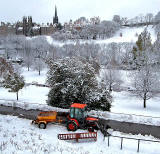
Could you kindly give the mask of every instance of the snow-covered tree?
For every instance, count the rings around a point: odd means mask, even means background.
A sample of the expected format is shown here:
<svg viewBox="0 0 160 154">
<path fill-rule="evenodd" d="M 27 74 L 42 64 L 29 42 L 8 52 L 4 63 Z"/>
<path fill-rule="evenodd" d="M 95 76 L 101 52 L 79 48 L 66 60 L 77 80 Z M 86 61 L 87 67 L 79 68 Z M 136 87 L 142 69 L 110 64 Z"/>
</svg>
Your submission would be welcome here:
<svg viewBox="0 0 160 154">
<path fill-rule="evenodd" d="M 147 13 L 145 17 L 145 19 L 147 23 L 151 23 L 153 20 L 153 14 L 151 13 Z"/>
<path fill-rule="evenodd" d="M 113 21 L 121 25 L 121 19 L 119 15 L 114 15 L 112 21 Z"/>
<path fill-rule="evenodd" d="M 19 90 L 23 88 L 25 84 L 23 77 L 23 76 L 20 75 L 16 73 L 11 73 L 13 74 L 8 73 L 6 74 L 5 74 L 3 78 L 4 78 L 2 83 L 5 88 L 9 88 L 9 92 L 15 92 L 17 96 L 17 101 L 18 99 L 18 94 Z"/>
<path fill-rule="evenodd" d="M 47 56 L 48 50 L 48 44 L 45 38 L 43 37 L 39 37 L 35 39 L 32 41 L 33 50 L 32 51 L 34 50 L 34 57 L 33 68 L 38 71 L 38 72 L 40 76 L 41 72 L 43 69 L 45 65 L 45 60 Z"/>
<path fill-rule="evenodd" d="M 121 78 L 121 74 L 120 74 L 119 70 L 116 70 L 112 68 L 110 68 L 106 69 L 108 68 L 104 69 L 102 76 L 102 81 L 105 87 L 106 89 L 107 87 L 107 91 L 108 89 L 110 93 L 113 89 L 113 87 L 118 88 L 122 82 Z"/>
<path fill-rule="evenodd" d="M 52 87 L 48 95 L 48 104 L 54 106 L 58 107 L 67 108 L 74 102 L 87 103 L 89 108 L 94 109 L 110 110 L 111 104 L 111 98 L 110 94 L 106 90 L 101 87 L 101 84 L 98 83 L 96 76 L 96 72 L 92 65 L 92 64 L 81 58 L 77 58 L 73 57 L 72 58 L 68 58 L 57 60 L 59 61 L 48 60 L 49 70 L 47 74 L 47 80 L 48 84 Z"/>
<path fill-rule="evenodd" d="M 28 70 L 29 71 L 34 59 L 33 50 L 32 49 L 32 45 L 30 40 L 25 40 L 23 46 L 23 54 L 24 64 L 27 66 Z"/>
<path fill-rule="evenodd" d="M 157 36 L 157 38 L 153 45 L 153 50 L 155 54 L 155 64 L 160 64 L 160 33 L 158 33 Z"/>
<path fill-rule="evenodd" d="M 5 58 L 0 57 L 0 76 L 4 77 L 2 76 L 8 73 L 11 73 L 9 74 L 13 73 L 13 69 L 14 70 L 12 65 L 10 64 L 12 63 L 7 62 Z"/>
<path fill-rule="evenodd" d="M 160 33 L 160 23 L 155 26 L 155 30 L 156 34 Z"/>
<path fill-rule="evenodd" d="M 144 60 L 144 56 L 147 55 L 143 53 L 145 52 L 152 51 L 152 45 L 150 33 L 148 32 L 146 28 L 145 28 L 143 32 L 138 36 L 138 40 L 136 42 L 136 46 L 134 46 L 132 52 L 133 50 L 133 64 L 137 66 L 133 66 L 135 67 L 139 67 L 143 66 Z"/>
<path fill-rule="evenodd" d="M 49 52 L 47 56 L 48 58 L 52 58 L 54 61 L 58 56 L 58 47 L 53 45 L 48 45 L 48 50 Z"/>
<path fill-rule="evenodd" d="M 13 40 L 14 36 L 13 35 L 9 35 L 5 37 L 3 45 L 4 45 L 5 51 L 5 55 L 6 59 L 9 59 L 14 55 L 13 50 L 14 46 L 13 48 Z"/>
<path fill-rule="evenodd" d="M 157 75 L 155 71 L 154 72 L 154 68 L 150 65 L 148 60 L 149 60 L 148 58 L 145 62 L 145 64 L 141 69 L 136 71 L 134 74 L 132 72 L 133 84 L 133 85 L 136 90 L 133 92 L 135 93 L 141 98 L 143 99 L 143 107 L 146 108 L 146 101 L 154 96 L 155 92 L 159 87 L 158 87 L 160 83 Z M 145 57 L 147 57 L 146 55 Z"/>
<path fill-rule="evenodd" d="M 160 12 L 158 12 L 155 16 L 154 21 L 156 22 L 160 22 Z"/>
<path fill-rule="evenodd" d="M 121 64 L 122 61 L 121 56 L 122 48 L 121 48 L 122 46 L 120 44 L 116 43 L 108 43 L 110 44 L 105 44 L 101 46 L 101 53 L 99 54 L 104 54 L 106 55 L 101 58 L 101 60 L 102 58 L 104 62 L 102 62 L 106 65 L 113 66 L 119 66 L 117 65 Z"/>
</svg>

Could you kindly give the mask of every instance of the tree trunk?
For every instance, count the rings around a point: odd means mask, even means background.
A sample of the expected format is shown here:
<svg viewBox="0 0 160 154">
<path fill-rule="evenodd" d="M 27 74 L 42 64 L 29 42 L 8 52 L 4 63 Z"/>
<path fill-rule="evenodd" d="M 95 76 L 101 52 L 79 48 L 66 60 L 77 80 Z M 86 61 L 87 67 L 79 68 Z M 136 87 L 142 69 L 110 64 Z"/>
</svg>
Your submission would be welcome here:
<svg viewBox="0 0 160 154">
<path fill-rule="evenodd" d="M 143 104 L 145 109 L 146 107 L 146 92 L 144 95 L 144 103 Z"/>
<path fill-rule="evenodd" d="M 16 93 L 17 95 L 17 101 L 18 99 L 18 92 Z"/>
<path fill-rule="evenodd" d="M 38 71 L 40 76 L 41 71 L 40 73 L 41 70 L 39 65 Z"/>
<path fill-rule="evenodd" d="M 112 92 L 112 87 L 110 83 L 109 88 L 109 92 Z"/>
</svg>

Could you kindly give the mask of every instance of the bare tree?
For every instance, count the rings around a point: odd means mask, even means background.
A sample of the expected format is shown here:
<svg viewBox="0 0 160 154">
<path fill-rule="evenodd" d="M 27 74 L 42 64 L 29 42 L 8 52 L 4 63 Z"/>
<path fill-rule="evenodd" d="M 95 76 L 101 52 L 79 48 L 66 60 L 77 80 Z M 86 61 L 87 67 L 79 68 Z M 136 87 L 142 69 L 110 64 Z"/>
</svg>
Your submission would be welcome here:
<svg viewBox="0 0 160 154">
<path fill-rule="evenodd" d="M 48 59 L 49 57 L 52 58 L 54 61 L 57 57 L 58 47 L 57 46 L 49 45 L 48 48 L 49 53 L 48 54 Z"/>
<path fill-rule="evenodd" d="M 28 69 L 29 72 L 31 66 L 33 62 L 34 57 L 33 54 L 30 40 L 25 40 L 23 46 L 23 54 L 24 62 Z"/>
<path fill-rule="evenodd" d="M 39 37 L 37 38 L 32 42 L 33 46 L 34 54 L 34 61 L 33 65 L 34 69 L 38 70 L 40 76 L 42 69 L 43 71 L 44 65 L 45 67 L 45 62 L 44 62 L 47 57 L 48 49 L 48 44 L 45 38 L 43 37 Z"/>
<path fill-rule="evenodd" d="M 12 57 L 11 55 L 13 51 L 12 48 L 13 50 L 13 42 L 12 44 L 13 39 L 13 35 L 9 35 L 5 37 L 4 42 L 5 53 L 5 57 L 8 59 Z"/>
<path fill-rule="evenodd" d="M 147 13 L 145 17 L 145 19 L 147 23 L 151 23 L 153 20 L 153 14 L 151 13 Z"/>
<path fill-rule="evenodd" d="M 112 68 L 108 68 L 110 69 L 105 69 L 102 73 L 102 81 L 105 87 L 111 92 L 113 89 L 113 87 L 119 87 L 122 82 L 121 77 L 119 70 L 116 70 Z"/>
</svg>

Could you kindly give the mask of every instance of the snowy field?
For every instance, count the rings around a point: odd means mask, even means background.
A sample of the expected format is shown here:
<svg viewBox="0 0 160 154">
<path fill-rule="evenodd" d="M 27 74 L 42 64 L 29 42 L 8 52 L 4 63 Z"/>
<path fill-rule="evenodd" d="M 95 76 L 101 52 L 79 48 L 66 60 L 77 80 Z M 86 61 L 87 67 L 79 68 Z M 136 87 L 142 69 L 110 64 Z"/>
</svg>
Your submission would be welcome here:
<svg viewBox="0 0 160 154">
<path fill-rule="evenodd" d="M 63 133 L 68 133 L 67 129 L 63 126 L 57 125 L 52 124 L 47 126 L 47 129 L 43 130 L 34 125 L 30 125 L 30 120 L 23 119 L 12 116 L 8 116 L 0 115 L 0 153 L 5 154 L 33 154 L 31 153 L 38 154 L 136 154 L 137 148 L 137 141 L 133 140 L 125 139 L 123 141 L 123 148 L 124 149 L 120 150 L 120 146 L 121 142 L 119 138 L 110 137 L 110 145 L 108 148 L 108 138 L 104 138 L 100 131 L 98 131 L 98 137 L 97 141 L 81 140 L 77 143 L 76 141 L 62 141 L 57 139 L 57 135 Z M 158 154 L 160 150 L 160 143 L 155 143 L 151 142 L 141 141 L 140 144 L 140 154 Z M 160 141 L 151 136 L 131 135 L 124 134 L 119 132 L 114 132 L 110 130 L 111 134 L 119 136 L 136 138 L 140 139 L 144 139 Z M 81 132 L 87 132 L 84 130 L 77 130 L 76 133 Z"/>
</svg>

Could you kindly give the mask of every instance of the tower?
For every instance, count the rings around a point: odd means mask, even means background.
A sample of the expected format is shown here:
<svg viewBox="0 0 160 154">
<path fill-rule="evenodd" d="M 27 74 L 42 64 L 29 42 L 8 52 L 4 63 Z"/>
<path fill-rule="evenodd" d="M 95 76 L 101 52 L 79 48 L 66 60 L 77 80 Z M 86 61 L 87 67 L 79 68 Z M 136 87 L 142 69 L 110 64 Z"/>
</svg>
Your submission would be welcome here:
<svg viewBox="0 0 160 154">
<path fill-rule="evenodd" d="M 23 17 L 23 35 L 26 35 L 27 33 L 27 17 Z"/>
<path fill-rule="evenodd" d="M 57 7 L 55 5 L 55 15 L 53 19 L 53 24 L 58 24 L 58 20 L 57 11 Z"/>
</svg>

